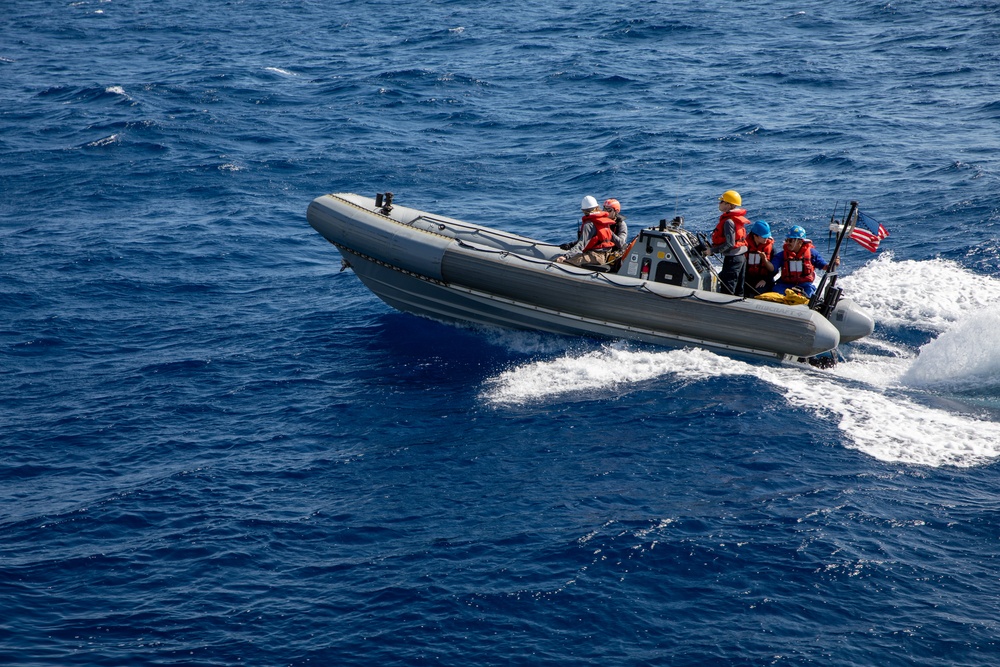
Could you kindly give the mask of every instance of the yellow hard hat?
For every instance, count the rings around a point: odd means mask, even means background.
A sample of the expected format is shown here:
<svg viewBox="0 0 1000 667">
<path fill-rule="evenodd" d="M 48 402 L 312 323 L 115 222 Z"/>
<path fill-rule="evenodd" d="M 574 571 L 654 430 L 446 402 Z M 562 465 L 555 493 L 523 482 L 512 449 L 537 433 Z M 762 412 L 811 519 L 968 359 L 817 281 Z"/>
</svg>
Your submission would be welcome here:
<svg viewBox="0 0 1000 667">
<path fill-rule="evenodd" d="M 733 190 L 728 190 L 719 197 L 719 201 L 723 201 L 736 206 L 740 206 L 742 202 L 741 197 L 739 193 Z"/>
</svg>

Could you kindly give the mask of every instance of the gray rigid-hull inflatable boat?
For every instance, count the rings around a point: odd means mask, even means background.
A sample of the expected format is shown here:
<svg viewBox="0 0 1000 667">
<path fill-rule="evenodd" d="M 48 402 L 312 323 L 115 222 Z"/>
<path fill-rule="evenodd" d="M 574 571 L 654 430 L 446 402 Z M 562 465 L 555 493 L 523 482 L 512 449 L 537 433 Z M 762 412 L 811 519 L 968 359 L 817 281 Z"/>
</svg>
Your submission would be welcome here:
<svg viewBox="0 0 1000 667">
<path fill-rule="evenodd" d="M 339 249 L 344 261 L 371 291 L 393 308 L 441 321 L 487 325 L 560 334 L 625 339 L 673 347 L 698 346 L 732 354 L 760 356 L 783 361 L 801 361 L 836 350 L 839 344 L 872 334 L 874 320 L 835 287 L 835 274 L 827 274 L 809 305 L 789 305 L 715 292 L 717 276 L 711 262 L 698 252 L 700 238 L 683 228 L 682 219 L 641 230 L 621 259 L 617 272 L 606 266 L 583 268 L 553 261 L 564 252 L 556 245 L 391 203 L 391 193 L 373 198 L 344 193 L 321 196 L 310 203 L 306 218 L 317 231 Z"/>
</svg>

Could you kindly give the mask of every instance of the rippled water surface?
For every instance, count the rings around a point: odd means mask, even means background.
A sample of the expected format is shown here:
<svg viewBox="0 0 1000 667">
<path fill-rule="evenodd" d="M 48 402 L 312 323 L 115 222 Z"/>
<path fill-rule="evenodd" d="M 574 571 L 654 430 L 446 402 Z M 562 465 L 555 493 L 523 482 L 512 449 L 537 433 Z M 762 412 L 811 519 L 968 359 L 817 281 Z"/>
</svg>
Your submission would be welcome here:
<svg viewBox="0 0 1000 667">
<path fill-rule="evenodd" d="M 227 2 L 88 0 L 11 4 L 0 27 L 0 445 L 0 663 L 19 665 L 997 665 L 1000 414 L 1000 15 L 990 3 L 925 0 L 893 3 L 657 2 Z M 309 201 L 327 192 L 394 192 L 399 203 L 558 242 L 574 235 L 581 196 L 618 197 L 633 229 L 682 214 L 693 231 L 711 230 L 721 190 L 738 189 L 753 219 L 767 219 L 778 232 L 802 223 L 825 253 L 829 215 L 851 199 L 891 230 L 877 255 L 851 244 L 840 284 L 878 320 L 874 337 L 841 348 L 846 359 L 830 372 L 734 360 L 705 351 L 456 328 L 393 311 L 366 290 L 304 218 Z"/>
</svg>

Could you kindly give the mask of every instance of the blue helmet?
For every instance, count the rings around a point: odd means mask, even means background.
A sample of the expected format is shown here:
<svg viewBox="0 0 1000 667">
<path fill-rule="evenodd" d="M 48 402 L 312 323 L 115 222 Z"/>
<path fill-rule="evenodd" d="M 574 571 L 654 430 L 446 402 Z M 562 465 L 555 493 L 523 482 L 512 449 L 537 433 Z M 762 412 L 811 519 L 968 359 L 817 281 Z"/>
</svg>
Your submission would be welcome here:
<svg viewBox="0 0 1000 667">
<path fill-rule="evenodd" d="M 755 222 L 750 229 L 750 233 L 766 239 L 772 237 L 769 224 L 765 220 L 760 220 Z"/>
<path fill-rule="evenodd" d="M 796 225 L 791 228 L 786 238 L 789 239 L 806 239 L 806 232 L 804 228 L 800 226 Z"/>
</svg>

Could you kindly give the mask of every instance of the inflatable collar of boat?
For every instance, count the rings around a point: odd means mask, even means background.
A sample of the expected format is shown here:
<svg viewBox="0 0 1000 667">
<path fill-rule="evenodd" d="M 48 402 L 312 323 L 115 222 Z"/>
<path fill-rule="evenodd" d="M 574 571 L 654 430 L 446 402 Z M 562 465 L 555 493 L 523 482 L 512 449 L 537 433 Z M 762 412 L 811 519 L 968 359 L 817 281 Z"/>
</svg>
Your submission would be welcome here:
<svg viewBox="0 0 1000 667">
<path fill-rule="evenodd" d="M 872 334 L 874 320 L 836 287 L 836 273 L 827 272 L 809 303 L 783 301 L 775 303 L 719 293 L 717 268 L 701 251 L 708 239 L 685 229 L 682 216 L 640 230 L 613 265 L 590 267 L 555 262 L 565 252 L 556 244 L 394 203 L 391 191 L 372 197 L 348 193 L 329 194 L 314 199 L 307 211 L 308 222 L 340 251 L 342 257 L 366 287 L 393 308 L 443 322 L 635 341 L 673 347 L 698 346 L 729 354 L 793 361 L 825 355 L 835 360 L 837 346 Z"/>
</svg>

